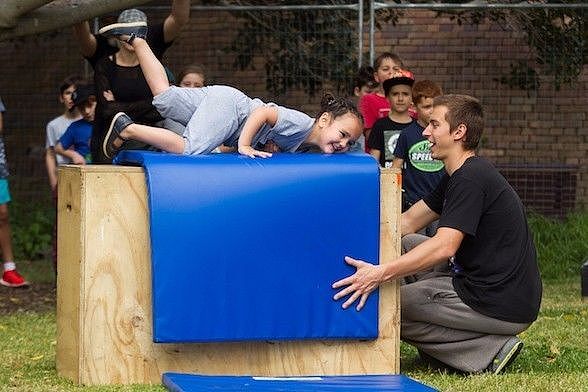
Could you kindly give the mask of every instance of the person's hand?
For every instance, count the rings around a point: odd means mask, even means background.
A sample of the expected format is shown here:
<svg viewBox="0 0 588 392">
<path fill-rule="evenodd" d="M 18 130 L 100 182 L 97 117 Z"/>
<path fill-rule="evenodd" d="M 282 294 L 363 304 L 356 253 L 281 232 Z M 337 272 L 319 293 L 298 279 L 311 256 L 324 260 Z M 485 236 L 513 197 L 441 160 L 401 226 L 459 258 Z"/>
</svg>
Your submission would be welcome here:
<svg viewBox="0 0 588 392">
<path fill-rule="evenodd" d="M 111 90 L 107 90 L 103 92 L 103 95 L 106 100 L 111 102 L 116 100 L 115 99 L 114 95 Z"/>
<path fill-rule="evenodd" d="M 356 308 L 357 311 L 361 310 L 364 306 L 371 292 L 377 288 L 383 280 L 383 275 L 382 266 L 372 264 L 346 256 L 345 261 L 350 265 L 357 268 L 356 272 L 352 275 L 333 283 L 332 288 L 336 289 L 347 286 L 335 294 L 333 298 L 335 301 L 350 294 L 352 295 L 341 306 L 345 309 L 352 305 L 359 298 L 359 302 Z"/>
<path fill-rule="evenodd" d="M 73 151 L 71 155 L 72 163 L 78 165 L 85 165 L 86 163 L 86 161 L 84 157 L 80 154 L 74 151 Z"/>
<path fill-rule="evenodd" d="M 250 146 L 239 146 L 238 151 L 240 154 L 248 156 L 252 158 L 254 158 L 257 156 L 264 158 L 270 157 L 273 155 L 270 153 L 266 152 L 257 150 Z"/>
</svg>

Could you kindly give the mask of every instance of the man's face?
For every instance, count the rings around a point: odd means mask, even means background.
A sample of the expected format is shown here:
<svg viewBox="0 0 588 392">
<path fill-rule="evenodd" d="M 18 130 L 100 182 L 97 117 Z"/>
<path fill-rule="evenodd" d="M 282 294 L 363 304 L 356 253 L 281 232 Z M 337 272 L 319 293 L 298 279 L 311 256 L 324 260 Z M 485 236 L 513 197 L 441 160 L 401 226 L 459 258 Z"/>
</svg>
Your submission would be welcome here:
<svg viewBox="0 0 588 392">
<path fill-rule="evenodd" d="M 442 160 L 448 156 L 449 152 L 454 145 L 454 140 L 450 131 L 450 126 L 445 117 L 449 109 L 445 106 L 434 106 L 430 118 L 430 122 L 423 132 L 423 136 L 428 140 L 430 144 L 431 154 L 432 158 Z"/>
</svg>

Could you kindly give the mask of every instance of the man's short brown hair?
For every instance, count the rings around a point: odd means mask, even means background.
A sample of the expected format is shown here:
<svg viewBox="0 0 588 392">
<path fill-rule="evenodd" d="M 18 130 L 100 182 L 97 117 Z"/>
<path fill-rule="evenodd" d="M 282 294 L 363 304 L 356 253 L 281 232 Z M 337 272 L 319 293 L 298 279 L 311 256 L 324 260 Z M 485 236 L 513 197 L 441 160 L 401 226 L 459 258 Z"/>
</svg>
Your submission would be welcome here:
<svg viewBox="0 0 588 392">
<path fill-rule="evenodd" d="M 455 94 L 443 95 L 434 98 L 433 106 L 445 106 L 448 110 L 445 116 L 445 120 L 449 123 L 451 133 L 461 124 L 465 125 L 467 129 L 466 135 L 464 141 L 464 148 L 467 150 L 475 150 L 479 144 L 484 126 L 483 110 L 482 106 L 478 100 L 472 96 Z"/>
</svg>

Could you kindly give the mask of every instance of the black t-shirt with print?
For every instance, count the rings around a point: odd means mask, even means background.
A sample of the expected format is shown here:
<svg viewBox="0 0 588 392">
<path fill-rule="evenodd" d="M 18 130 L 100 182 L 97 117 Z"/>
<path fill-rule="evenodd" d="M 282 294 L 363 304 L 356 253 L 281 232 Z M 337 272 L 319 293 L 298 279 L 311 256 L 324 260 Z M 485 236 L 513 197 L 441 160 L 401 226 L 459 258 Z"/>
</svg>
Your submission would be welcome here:
<svg viewBox="0 0 588 392">
<path fill-rule="evenodd" d="M 393 154 L 398 138 L 402 130 L 416 123 L 416 120 L 412 120 L 407 123 L 399 123 L 392 120 L 387 116 L 377 120 L 374 124 L 370 132 L 367 142 L 368 149 L 380 150 L 380 157 L 379 162 L 382 167 L 390 167 L 394 157 Z"/>
<path fill-rule="evenodd" d="M 461 231 L 465 236 L 455 256 L 455 262 L 453 266 L 453 286 L 463 302 L 475 310 L 490 317 L 506 321 L 520 323 L 529 323 L 537 319 L 542 293 L 542 286 L 537 261 L 535 245 L 527 222 L 524 208 L 517 194 L 490 162 L 480 157 L 471 157 L 457 170 L 451 176 L 445 175 L 436 189 L 423 200 L 434 211 L 440 214 L 439 227 L 448 227 Z"/>
</svg>

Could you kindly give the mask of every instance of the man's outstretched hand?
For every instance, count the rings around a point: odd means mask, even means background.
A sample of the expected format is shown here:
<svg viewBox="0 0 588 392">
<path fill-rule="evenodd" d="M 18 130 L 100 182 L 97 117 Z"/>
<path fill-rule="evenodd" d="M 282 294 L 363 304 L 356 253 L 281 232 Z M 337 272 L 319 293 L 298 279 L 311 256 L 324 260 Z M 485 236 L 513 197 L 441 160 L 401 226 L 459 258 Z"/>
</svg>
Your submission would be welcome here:
<svg viewBox="0 0 588 392">
<path fill-rule="evenodd" d="M 383 281 L 383 273 L 382 266 L 372 264 L 346 256 L 345 261 L 350 265 L 356 268 L 356 272 L 352 275 L 333 283 L 332 288 L 336 289 L 345 287 L 334 295 L 333 299 L 338 300 L 350 294 L 350 297 L 341 306 L 345 309 L 352 305 L 359 298 L 359 302 L 356 308 L 357 311 L 361 310 L 365 304 L 371 292 L 377 288 Z"/>
</svg>

